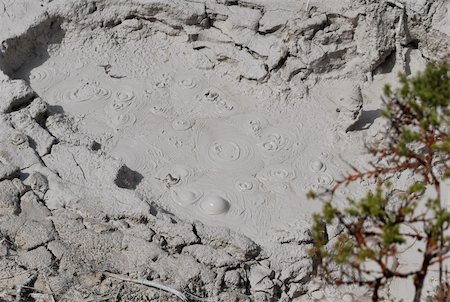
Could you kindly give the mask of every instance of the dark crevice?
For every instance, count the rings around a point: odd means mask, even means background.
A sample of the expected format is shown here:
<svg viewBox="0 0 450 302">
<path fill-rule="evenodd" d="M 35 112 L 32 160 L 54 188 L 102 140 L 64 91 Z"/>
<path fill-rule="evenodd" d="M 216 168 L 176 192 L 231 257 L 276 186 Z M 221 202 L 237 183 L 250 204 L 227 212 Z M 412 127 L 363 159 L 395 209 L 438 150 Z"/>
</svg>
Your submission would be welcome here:
<svg viewBox="0 0 450 302">
<path fill-rule="evenodd" d="M 287 60 L 290 56 L 290 54 L 289 52 L 285 52 L 287 53 L 282 57 L 280 59 L 276 66 L 274 67 L 269 71 L 274 72 L 276 72 L 277 71 L 284 66 Z"/>
<path fill-rule="evenodd" d="M 375 74 L 386 74 L 391 73 L 396 63 L 396 49 L 394 48 L 393 50 L 383 56 L 383 57 L 377 65 L 373 72 Z"/>
</svg>

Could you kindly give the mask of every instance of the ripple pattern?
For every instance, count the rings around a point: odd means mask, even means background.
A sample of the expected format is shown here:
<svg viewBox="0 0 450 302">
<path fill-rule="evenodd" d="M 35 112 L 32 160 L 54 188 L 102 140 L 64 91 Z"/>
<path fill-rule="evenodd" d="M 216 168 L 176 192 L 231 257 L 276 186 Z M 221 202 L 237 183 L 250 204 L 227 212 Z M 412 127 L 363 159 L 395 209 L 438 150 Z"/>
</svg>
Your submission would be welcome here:
<svg viewBox="0 0 450 302">
<path fill-rule="evenodd" d="M 261 182 L 266 183 L 271 183 L 288 182 L 293 180 L 297 177 L 296 176 L 295 170 L 290 167 L 286 165 L 274 165 L 263 168 L 257 175 L 257 177 Z"/>
<path fill-rule="evenodd" d="M 268 120 L 264 117 L 260 115 L 256 114 L 246 114 L 242 115 L 233 116 L 230 121 L 237 123 L 238 126 L 239 124 L 239 128 L 243 130 L 246 134 L 254 135 L 258 135 L 261 131 L 267 128 L 269 124 Z"/>
<path fill-rule="evenodd" d="M 272 163 L 279 163 L 292 157 L 298 145 L 297 143 L 298 139 L 297 139 L 296 135 L 289 131 L 282 128 L 271 127 L 264 130 L 261 134 L 258 139 L 258 145 L 261 151 L 264 155 L 267 160 Z"/>
<path fill-rule="evenodd" d="M 65 81 L 63 86 L 55 88 L 54 96 L 55 100 L 72 103 L 73 102 L 88 102 L 104 101 L 108 100 L 111 96 L 111 91 L 107 88 L 102 86 L 99 82 L 83 79 L 75 82 L 73 80 Z"/>
<path fill-rule="evenodd" d="M 255 142 L 249 137 L 242 134 L 239 130 L 224 122 L 216 122 L 210 121 L 198 127 L 197 140 L 197 156 L 200 163 L 204 163 L 208 166 L 227 171 L 247 171 L 250 173 L 258 170 L 264 165 L 258 154 L 254 149 Z"/>
</svg>

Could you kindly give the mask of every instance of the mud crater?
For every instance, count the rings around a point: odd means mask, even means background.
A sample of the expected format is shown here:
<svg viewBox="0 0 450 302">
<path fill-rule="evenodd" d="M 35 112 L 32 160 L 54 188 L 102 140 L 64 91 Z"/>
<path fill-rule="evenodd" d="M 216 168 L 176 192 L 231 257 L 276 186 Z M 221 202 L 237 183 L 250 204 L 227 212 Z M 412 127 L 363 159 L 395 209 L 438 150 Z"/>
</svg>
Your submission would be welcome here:
<svg viewBox="0 0 450 302">
<path fill-rule="evenodd" d="M 305 195 L 309 189 L 331 184 L 338 169 L 331 161 L 327 174 L 320 175 L 327 163 L 319 168 L 305 169 L 309 161 L 314 160 L 314 150 L 326 146 L 326 141 L 309 139 L 313 130 L 317 137 L 321 131 L 325 134 L 330 127 L 322 117 L 312 119 L 299 110 L 291 112 L 291 117 L 298 116 L 299 122 L 291 123 L 283 122 L 281 114 L 264 110 L 263 104 L 271 101 L 269 96 L 262 100 L 257 83 L 246 83 L 214 69 L 202 69 L 194 59 L 196 54 L 184 37 L 172 37 L 158 31 L 152 31 L 149 25 L 142 25 L 130 31 L 123 24 L 136 21 L 127 20 L 115 27 L 74 30 L 73 24 L 59 22 L 63 29 L 55 30 L 53 22 L 48 35 L 48 42 L 36 47 L 33 59 L 28 60 L 13 74 L 14 78 L 22 78 L 58 113 L 62 112 L 74 117 L 80 130 L 98 143 L 98 148 L 125 163 L 127 168 L 119 173 L 116 183 L 119 187 L 135 190 L 145 199 L 157 199 L 157 203 L 179 216 L 189 220 L 199 219 L 209 224 L 225 226 L 255 238 L 263 238 L 280 227 L 280 222 L 299 224 L 302 229 L 309 225 L 301 217 L 307 220 L 314 207 L 307 206 Z M 177 171 L 171 170 L 174 165 L 185 166 Z"/>
</svg>

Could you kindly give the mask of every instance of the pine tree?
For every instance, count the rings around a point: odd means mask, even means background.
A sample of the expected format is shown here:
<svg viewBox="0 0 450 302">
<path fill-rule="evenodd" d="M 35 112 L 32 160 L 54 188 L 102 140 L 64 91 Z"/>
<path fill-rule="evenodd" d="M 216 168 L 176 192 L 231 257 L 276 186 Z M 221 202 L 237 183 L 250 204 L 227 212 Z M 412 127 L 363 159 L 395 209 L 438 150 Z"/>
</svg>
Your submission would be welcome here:
<svg viewBox="0 0 450 302">
<path fill-rule="evenodd" d="M 435 265 L 439 266 L 439 289 L 436 296 L 439 301 L 446 301 L 449 287 L 444 276 L 443 262 L 450 256 L 450 238 L 444 235 L 450 227 L 450 213 L 442 203 L 443 199 L 440 195 L 440 187 L 443 180 L 450 177 L 450 70 L 447 64 L 435 64 L 429 63 L 424 71 L 413 77 L 399 76 L 400 88 L 393 91 L 390 86 L 385 86 L 384 115 L 389 124 L 381 141 L 367 145 L 367 149 L 374 159 L 370 169 L 362 170 L 351 165 L 351 172 L 336 184 L 334 188 L 318 193 L 309 193 L 310 198 L 319 199 L 324 203 L 322 212 L 315 215 L 312 230 L 314 247 L 311 251 L 312 255 L 318 259 L 319 267 L 318 273 L 326 280 L 334 285 L 349 284 L 357 284 L 369 287 L 372 292 L 372 301 L 379 301 L 381 292 L 393 278 L 411 278 L 415 288 L 414 302 L 420 302 L 425 280 L 431 266 Z M 348 198 L 344 206 L 339 206 L 335 201 L 335 193 L 338 188 L 363 179 L 377 179 L 377 186 L 359 199 Z M 410 271 L 399 271 L 395 264 L 401 250 L 418 246 L 422 244 L 420 266 Z M 400 194 L 389 180 L 394 175 L 405 171 L 412 172 L 415 176 L 408 189 Z M 334 238 L 328 238 L 326 230 L 329 225 L 340 225 L 344 230 Z M 434 195 L 428 193 L 434 190 Z M 411 241 L 417 244 L 411 246 Z"/>
</svg>

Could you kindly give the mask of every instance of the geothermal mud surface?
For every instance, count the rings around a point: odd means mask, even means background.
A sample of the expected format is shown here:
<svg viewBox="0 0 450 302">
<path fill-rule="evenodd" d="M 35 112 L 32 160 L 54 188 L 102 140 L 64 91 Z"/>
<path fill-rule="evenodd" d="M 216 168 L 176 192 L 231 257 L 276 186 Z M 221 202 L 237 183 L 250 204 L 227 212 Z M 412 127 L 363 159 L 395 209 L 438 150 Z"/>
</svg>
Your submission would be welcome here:
<svg viewBox="0 0 450 302">
<path fill-rule="evenodd" d="M 330 97 L 323 99 L 325 108 L 317 108 L 317 98 L 296 101 L 305 104 L 291 109 L 290 114 L 271 112 L 257 100 L 262 98 L 266 104 L 276 100 L 257 93 L 257 85 L 241 85 L 212 70 L 199 70 L 193 63 L 193 53 L 182 40 L 159 34 L 134 41 L 108 40 L 109 36 L 119 35 L 121 31 L 113 29 L 94 33 L 81 33 L 91 37 L 88 43 L 82 43 L 68 34 L 58 49 L 49 53 L 49 58 L 33 69 L 23 71 L 31 86 L 49 105 L 51 111 L 67 114 L 73 117 L 80 132 L 95 140 L 103 151 L 125 163 L 135 176 L 131 183 L 123 185 L 128 189 L 134 189 L 143 199 L 152 200 L 180 217 L 228 227 L 260 240 L 272 240 L 277 232 L 299 229 L 304 232 L 314 207 L 313 203 L 305 198 L 307 191 L 323 185 L 331 187 L 341 168 L 338 161 L 329 150 L 330 140 L 325 136 L 332 131 L 333 104 Z M 89 178 L 82 175 L 94 169 L 82 160 L 70 159 L 70 151 L 55 146 L 51 153 L 42 157 L 46 166 L 71 182 L 89 184 Z M 47 127 L 51 129 L 54 118 L 47 121 Z M 50 199 L 46 202 L 56 208 L 57 204 Z M 109 210 L 116 215 L 121 214 L 115 209 Z M 80 166 L 74 169 L 73 164 Z"/>
<path fill-rule="evenodd" d="M 306 192 L 332 187 L 349 169 L 349 164 L 360 166 L 367 161 L 363 142 L 378 139 L 385 124 L 380 114 L 382 84 L 394 81 L 398 72 L 413 74 L 429 60 L 449 59 L 448 2 L 408 1 L 404 4 L 391 1 L 183 1 L 73 1 L 2 1 L 0 64 L 0 269 L 1 299 L 36 299 L 38 291 L 53 293 L 40 298 L 67 301 L 154 301 L 171 299 L 161 292 L 112 279 L 107 272 L 148 279 L 215 301 L 357 301 L 364 296 L 364 289 L 322 287 L 315 278 L 315 262 L 308 256 L 311 215 L 321 204 L 306 199 Z M 374 184 L 364 182 L 338 191 L 338 198 L 356 196 Z M 409 175 L 399 175 L 397 184 L 400 188 Z M 331 239 L 340 230 L 328 230 Z"/>
</svg>

